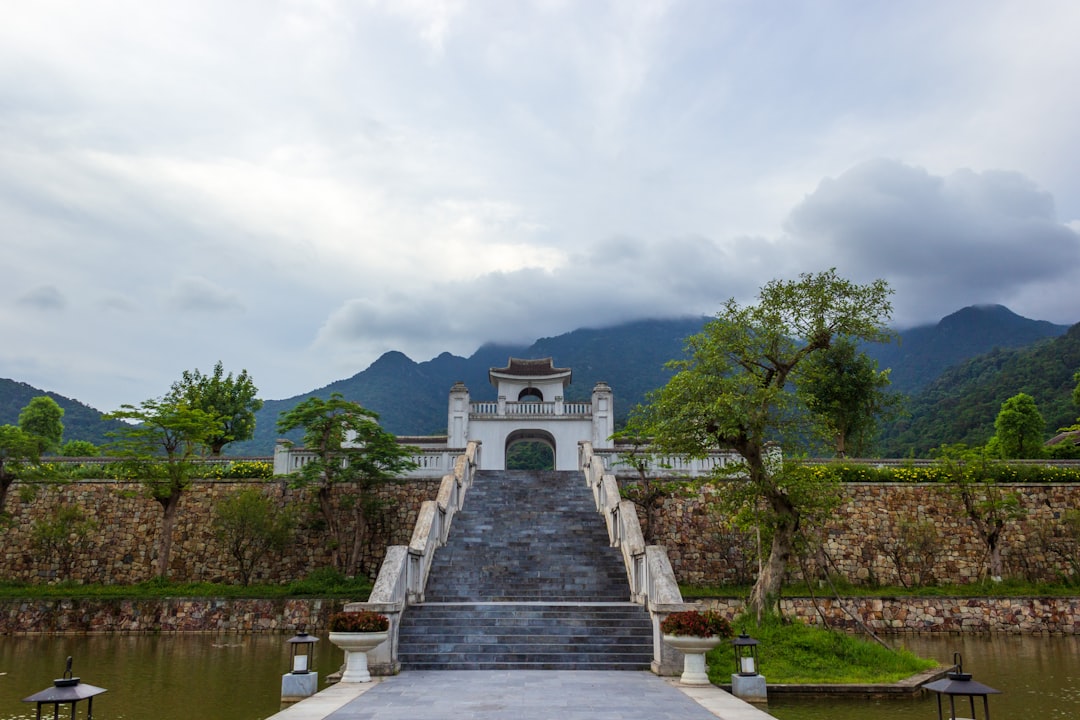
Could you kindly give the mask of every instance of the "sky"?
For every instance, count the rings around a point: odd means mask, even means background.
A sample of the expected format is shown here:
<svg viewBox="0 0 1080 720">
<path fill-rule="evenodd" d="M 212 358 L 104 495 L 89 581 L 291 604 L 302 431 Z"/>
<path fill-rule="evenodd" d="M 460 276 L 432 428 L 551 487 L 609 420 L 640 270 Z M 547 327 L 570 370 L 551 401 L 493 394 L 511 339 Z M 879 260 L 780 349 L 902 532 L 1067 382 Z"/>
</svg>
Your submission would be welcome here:
<svg viewBox="0 0 1080 720">
<path fill-rule="evenodd" d="M 728 298 L 750 303 L 765 282 L 831 269 L 861 284 L 882 277 L 892 285 L 895 327 L 929 323 L 968 305 L 1000 303 L 1027 317 L 1072 325 L 1080 314 L 1080 2 L 1062 1 L 614 0 L 125 1 L 0 3 L 0 375 L 110 410 L 163 395 L 184 370 L 249 370 L 264 399 L 288 398 L 361 371 L 386 351 L 399 350 L 419 362 L 447 352 L 468 356 L 485 342 L 514 343 L 637 319 L 714 314 Z"/>
</svg>

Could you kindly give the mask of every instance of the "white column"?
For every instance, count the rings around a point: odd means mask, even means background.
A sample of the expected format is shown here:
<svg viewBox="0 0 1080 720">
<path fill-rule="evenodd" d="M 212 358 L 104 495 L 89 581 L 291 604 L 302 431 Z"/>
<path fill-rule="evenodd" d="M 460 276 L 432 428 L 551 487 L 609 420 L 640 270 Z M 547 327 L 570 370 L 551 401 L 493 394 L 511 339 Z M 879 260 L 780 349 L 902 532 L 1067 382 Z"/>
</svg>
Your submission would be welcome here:
<svg viewBox="0 0 1080 720">
<path fill-rule="evenodd" d="M 463 383 L 458 382 L 451 389 L 449 397 L 448 424 L 448 447 L 453 448 L 465 448 L 468 441 L 470 401 L 469 391 Z"/>
<path fill-rule="evenodd" d="M 614 432 L 614 421 L 613 394 L 611 389 L 605 382 L 598 382 L 595 386 L 592 393 L 592 441 L 594 449 L 609 449 L 615 447 L 611 437 Z"/>
</svg>

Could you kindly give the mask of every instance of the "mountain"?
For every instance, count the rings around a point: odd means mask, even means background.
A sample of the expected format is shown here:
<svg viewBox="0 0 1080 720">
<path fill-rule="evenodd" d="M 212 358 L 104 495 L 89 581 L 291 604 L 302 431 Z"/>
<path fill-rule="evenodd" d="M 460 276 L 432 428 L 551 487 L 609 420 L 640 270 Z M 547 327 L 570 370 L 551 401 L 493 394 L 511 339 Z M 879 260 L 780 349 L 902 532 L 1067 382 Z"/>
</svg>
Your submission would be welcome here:
<svg viewBox="0 0 1080 720">
<path fill-rule="evenodd" d="M 1080 324 L 1076 324 L 1059 337 L 1041 341 L 1027 348 L 997 349 L 967 360 L 948 369 L 912 398 L 909 407 L 910 416 L 893 423 L 884 434 L 881 450 L 884 456 L 901 457 L 909 454 L 922 455 L 942 444 L 962 442 L 972 445 L 984 444 L 994 433 L 994 422 L 1003 401 L 1021 392 L 1032 396 L 1045 420 L 1047 438 L 1061 427 L 1074 423 L 1080 411 L 1070 400 L 1075 383 L 1073 376 L 1080 368 Z"/>
<path fill-rule="evenodd" d="M 540 339 L 528 346 L 485 344 L 467 359 L 445 353 L 429 361 L 417 363 L 398 351 L 387 352 L 360 373 L 312 391 L 283 400 L 267 401 L 257 415 L 255 437 L 250 441 L 226 445 L 228 455 L 258 455 L 270 453 L 277 437 L 276 424 L 279 415 L 311 396 L 326 398 L 334 391 L 378 412 L 383 427 L 398 435 L 446 434 L 448 390 L 459 380 L 468 387 L 472 401 L 496 400 L 495 389 L 488 381 L 489 368 L 505 366 L 510 357 L 535 358 L 552 357 L 555 365 L 574 370 L 566 400 L 588 400 L 595 383 L 605 381 L 616 391 L 616 418 L 621 421 L 635 404 L 644 400 L 645 393 L 666 383 L 669 373 L 663 366 L 669 360 L 681 356 L 685 338 L 701 330 L 706 318 L 667 320 L 641 320 L 608 328 L 582 329 L 554 337 Z M 286 436 L 296 441 L 299 432 Z"/>
<path fill-rule="evenodd" d="M 32 398 L 39 396 L 49 396 L 65 411 L 62 421 L 64 425 L 63 440 L 86 440 L 100 446 L 110 440 L 105 433 L 118 429 L 122 422 L 102 420 L 101 412 L 76 400 L 33 387 L 27 384 L 9 379 L 0 378 L 0 424 L 17 424 L 19 414 Z"/>
<path fill-rule="evenodd" d="M 447 353 L 419 364 L 398 351 L 387 352 L 364 370 L 348 378 L 286 399 L 267 400 L 257 416 L 254 439 L 225 446 L 230 455 L 267 455 L 274 449 L 277 417 L 310 396 L 327 397 L 334 391 L 378 412 L 384 428 L 398 435 L 445 434 L 448 392 L 455 382 L 465 382 L 474 401 L 495 400 L 495 391 L 488 381 L 488 369 L 505 366 L 509 357 L 534 358 L 552 357 L 556 366 L 572 368 L 573 379 L 566 400 L 587 400 L 596 381 L 608 382 L 615 394 L 616 422 L 622 422 L 632 407 L 644 400 L 647 393 L 665 384 L 670 375 L 664 363 L 683 356 L 685 338 L 701 330 L 708 318 L 691 318 L 637 321 L 606 328 L 581 329 L 561 335 L 539 339 L 529 346 L 485 344 L 467 359 Z M 987 427 L 985 406 L 963 418 L 942 419 L 945 408 L 963 404 L 962 392 L 975 392 L 976 385 L 955 375 L 941 376 L 949 367 L 979 357 L 979 364 L 962 372 L 994 375 L 1015 350 L 1064 334 L 1068 327 L 1024 318 L 999 305 L 964 308 L 934 324 L 903 330 L 897 343 L 865 347 L 881 368 L 891 368 L 894 389 L 913 394 L 910 417 L 895 425 L 887 439 L 892 453 L 906 454 L 910 447 L 924 448 L 922 437 L 943 437 L 929 446 L 934 447 L 956 436 L 946 425 L 954 422 L 976 434 L 990 432 L 1002 391 L 1010 397 L 1027 386 L 1005 389 L 1013 376 L 1004 376 L 1002 387 L 980 402 L 994 408 Z M 16 422 L 19 410 L 35 395 L 49 394 L 29 387 L 15 398 L 14 381 L 0 381 L 0 422 Z M 82 438 L 74 433 L 77 405 L 96 419 L 101 414 L 77 402 L 51 394 L 66 410 L 67 439 Z M 1063 412 L 1045 409 L 1041 400 L 1039 405 L 1051 426 Z M 98 443 L 103 432 L 85 436 Z"/>
<path fill-rule="evenodd" d="M 939 376 L 945 369 L 962 361 L 996 349 L 1024 347 L 1043 339 L 1061 336 L 1069 327 L 1025 318 L 1000 305 L 966 307 L 944 318 L 936 324 L 916 327 L 900 332 L 898 340 L 888 344 L 870 344 L 864 347 L 868 355 L 877 360 L 880 368 L 891 368 L 892 387 L 895 391 L 910 394 L 917 392 Z"/>
</svg>

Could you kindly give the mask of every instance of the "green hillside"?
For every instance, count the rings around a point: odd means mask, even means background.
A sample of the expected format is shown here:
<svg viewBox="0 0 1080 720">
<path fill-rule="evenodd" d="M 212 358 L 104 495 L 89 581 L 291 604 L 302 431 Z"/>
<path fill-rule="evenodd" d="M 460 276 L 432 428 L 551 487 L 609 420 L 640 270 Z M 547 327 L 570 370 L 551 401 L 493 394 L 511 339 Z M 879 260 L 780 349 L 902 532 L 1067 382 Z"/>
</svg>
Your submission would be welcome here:
<svg viewBox="0 0 1080 720">
<path fill-rule="evenodd" d="M 882 368 L 891 368 L 895 389 L 915 393 L 909 406 L 911 415 L 886 428 L 883 449 L 892 457 L 920 453 L 946 442 L 983 442 L 992 432 L 993 419 L 1002 400 L 1024 390 L 1036 398 L 1051 431 L 1074 420 L 1076 413 L 1068 404 L 1071 376 L 1080 366 L 1074 348 L 1076 327 L 1057 340 L 1067 327 L 1024 318 L 1000 306 L 968 307 L 933 324 L 903 331 L 899 344 L 866 347 Z M 379 412 L 384 428 L 398 435 L 445 434 L 448 392 L 455 382 L 464 382 L 474 401 L 495 400 L 495 392 L 488 380 L 488 369 L 505 365 L 509 357 L 535 358 L 552 357 L 555 365 L 574 370 L 566 400 L 587 400 L 595 383 L 606 381 L 615 393 L 616 422 L 622 422 L 631 408 L 668 380 L 665 362 L 682 356 L 685 338 L 701 330 L 706 317 L 668 320 L 643 320 L 606 328 L 583 329 L 539 340 L 528 346 L 484 345 L 467 359 L 447 353 L 419 364 L 399 352 L 388 352 L 356 375 L 286 399 L 267 400 L 257 415 L 254 440 L 225 446 L 230 455 L 268 455 L 274 448 L 277 416 L 310 396 L 328 397 L 333 391 Z M 87 439 L 99 444 L 111 426 L 100 421 L 100 413 L 80 403 L 15 382 L 0 380 L 0 422 L 15 423 L 20 409 L 35 395 L 49 394 L 66 409 L 67 439 Z M 1014 349 L 1038 343 L 1030 352 Z"/>
<path fill-rule="evenodd" d="M 84 440 L 100 445 L 108 441 L 107 433 L 120 427 L 119 421 L 103 421 L 101 412 L 76 400 L 36 388 L 24 383 L 8 379 L 0 378 L 0 424 L 17 424 L 20 411 L 35 397 L 44 395 L 53 399 L 65 412 L 63 419 L 64 429 L 63 440 Z"/>
<path fill-rule="evenodd" d="M 882 442 L 883 456 L 902 457 L 911 453 L 920 456 L 944 443 L 983 444 L 994 432 L 994 421 L 1003 401 L 1021 392 L 1032 395 L 1047 423 L 1047 438 L 1060 427 L 1074 423 L 1080 411 L 1071 401 L 1074 373 L 1080 370 L 1080 324 L 1076 324 L 1060 337 L 1042 341 L 1028 348 L 998 350 L 970 359 L 947 370 L 910 400 L 910 417 L 894 423 L 887 429 Z"/>
<path fill-rule="evenodd" d="M 910 394 L 917 392 L 940 376 L 946 369 L 965 360 L 997 349 L 1026 347 L 1043 339 L 1060 336 L 1067 330 L 1068 326 L 1025 318 L 1000 305 L 967 307 L 947 316 L 936 324 L 916 327 L 901 331 L 897 340 L 889 344 L 868 344 L 864 349 L 883 368 L 893 368 L 890 377 L 894 391 Z"/>
</svg>

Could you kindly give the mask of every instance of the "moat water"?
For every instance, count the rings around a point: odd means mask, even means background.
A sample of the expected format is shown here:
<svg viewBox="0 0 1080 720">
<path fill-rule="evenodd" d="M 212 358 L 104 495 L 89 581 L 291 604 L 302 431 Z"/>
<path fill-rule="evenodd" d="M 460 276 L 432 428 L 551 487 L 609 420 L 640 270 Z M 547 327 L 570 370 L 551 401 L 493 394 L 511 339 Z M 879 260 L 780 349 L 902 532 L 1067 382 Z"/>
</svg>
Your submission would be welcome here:
<svg viewBox="0 0 1080 720">
<path fill-rule="evenodd" d="M 28 637 L 0 637 L 0 720 L 32 720 L 36 707 L 20 700 L 47 687 L 63 673 L 66 656 L 74 656 L 74 674 L 86 682 L 109 690 L 95 699 L 93 716 L 98 720 L 261 720 L 279 711 L 280 677 L 290 661 L 284 635 L 159 635 Z M 991 636 L 918 636 L 904 639 L 914 652 L 949 663 L 953 652 L 962 652 L 965 670 L 972 672 L 975 679 L 1003 691 L 990 699 L 992 720 L 1016 718 L 1080 719 L 1080 637 Z M 774 696 L 766 710 L 782 720 L 936 719 L 938 707 L 933 696 L 896 699 L 799 699 Z M 318 643 L 314 663 L 322 678 L 340 667 L 344 655 L 324 638 Z"/>
</svg>

